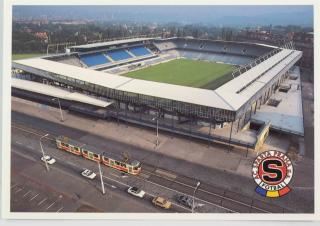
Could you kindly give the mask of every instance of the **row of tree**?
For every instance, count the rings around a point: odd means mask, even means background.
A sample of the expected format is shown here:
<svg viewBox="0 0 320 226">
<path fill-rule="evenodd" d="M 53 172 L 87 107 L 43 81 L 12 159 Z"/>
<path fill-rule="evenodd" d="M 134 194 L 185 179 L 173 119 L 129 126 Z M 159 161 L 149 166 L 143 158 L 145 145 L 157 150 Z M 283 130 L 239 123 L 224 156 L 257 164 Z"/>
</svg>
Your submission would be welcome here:
<svg viewBox="0 0 320 226">
<path fill-rule="evenodd" d="M 176 23 L 164 24 L 160 25 L 151 23 L 147 24 L 143 24 L 126 22 L 111 23 L 103 22 L 89 22 L 85 24 L 80 24 L 46 23 L 32 23 L 28 22 L 24 23 L 13 23 L 12 48 L 13 53 L 29 53 L 40 52 L 45 53 L 48 44 L 53 44 L 69 42 L 74 42 L 77 44 L 83 44 L 94 41 L 135 36 L 150 35 L 156 35 L 160 34 L 164 37 L 182 37 L 191 36 L 195 38 L 218 39 L 230 41 L 231 40 L 235 40 L 240 29 L 241 28 L 213 27 L 205 26 L 200 24 L 188 25 L 183 25 Z M 46 40 L 40 39 L 35 36 L 36 32 L 46 32 L 48 39 Z"/>
<path fill-rule="evenodd" d="M 12 49 L 13 53 L 45 52 L 48 44 L 52 44 L 70 42 L 75 42 L 78 44 L 84 44 L 94 40 L 96 41 L 101 40 L 135 36 L 149 35 L 149 36 L 161 34 L 164 37 L 182 37 L 191 36 L 195 38 L 204 38 L 232 40 L 232 29 L 212 27 L 208 27 L 199 25 L 191 25 L 169 24 L 164 25 L 150 24 L 131 24 L 130 22 L 114 23 L 99 23 L 77 24 L 56 24 L 52 23 L 40 24 L 23 23 L 13 23 L 13 44 Z M 49 40 L 41 40 L 35 36 L 35 32 L 46 32 Z"/>
</svg>

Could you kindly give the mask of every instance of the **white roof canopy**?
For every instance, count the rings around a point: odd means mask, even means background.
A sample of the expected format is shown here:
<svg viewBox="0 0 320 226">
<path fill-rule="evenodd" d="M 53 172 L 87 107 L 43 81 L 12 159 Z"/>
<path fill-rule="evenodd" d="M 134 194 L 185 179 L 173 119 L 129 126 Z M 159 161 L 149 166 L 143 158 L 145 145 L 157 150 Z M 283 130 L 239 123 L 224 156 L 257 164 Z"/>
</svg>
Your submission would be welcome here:
<svg viewBox="0 0 320 226">
<path fill-rule="evenodd" d="M 130 39 L 124 39 L 111 41 L 105 42 L 94 43 L 81 45 L 74 46 L 68 47 L 71 48 L 76 48 L 80 49 L 81 48 L 86 49 L 95 48 L 93 47 L 98 47 L 109 46 L 122 44 L 136 42 L 149 40 L 153 40 L 155 38 L 134 38 Z"/>
<path fill-rule="evenodd" d="M 12 81 L 12 87 L 36 93 L 50 96 L 62 99 L 74 101 L 88 104 L 100 107 L 106 107 L 112 104 L 111 102 L 108 102 L 91 97 L 80 93 L 74 92 L 69 92 L 69 91 L 54 87 L 53 86 L 40 83 L 36 82 L 29 81 L 21 79 L 12 78 L 11 83 Z"/>
</svg>

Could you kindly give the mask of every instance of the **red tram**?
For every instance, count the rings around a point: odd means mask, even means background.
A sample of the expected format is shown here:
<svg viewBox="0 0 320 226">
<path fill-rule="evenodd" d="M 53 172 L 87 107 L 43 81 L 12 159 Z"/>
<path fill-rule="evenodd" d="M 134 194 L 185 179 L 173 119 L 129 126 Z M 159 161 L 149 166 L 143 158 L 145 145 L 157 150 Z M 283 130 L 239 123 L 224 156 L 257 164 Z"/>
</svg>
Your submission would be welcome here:
<svg viewBox="0 0 320 226">
<path fill-rule="evenodd" d="M 141 164 L 138 160 L 134 160 L 129 163 L 127 161 L 119 160 L 122 158 L 119 156 L 114 156 L 110 153 L 106 153 L 96 149 L 96 148 L 85 145 L 64 136 L 59 136 L 56 140 L 56 144 L 59 150 L 60 149 L 69 152 L 73 154 L 78 155 L 90 160 L 94 161 L 99 162 L 105 165 L 118 170 L 123 171 L 130 174 L 135 175 L 139 174 L 141 170 Z"/>
</svg>

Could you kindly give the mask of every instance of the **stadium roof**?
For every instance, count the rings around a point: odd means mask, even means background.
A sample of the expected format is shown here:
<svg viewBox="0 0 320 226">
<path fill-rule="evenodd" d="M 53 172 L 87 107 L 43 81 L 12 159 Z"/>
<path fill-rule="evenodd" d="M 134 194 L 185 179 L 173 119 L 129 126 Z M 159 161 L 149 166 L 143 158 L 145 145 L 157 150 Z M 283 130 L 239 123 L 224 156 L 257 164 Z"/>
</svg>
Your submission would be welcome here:
<svg viewBox="0 0 320 226">
<path fill-rule="evenodd" d="M 136 42 L 144 41 L 148 40 L 152 40 L 155 38 L 134 38 L 130 39 L 124 39 L 111 41 L 105 42 L 94 43 L 81 45 L 73 46 L 72 46 L 68 48 L 84 49 L 88 49 L 98 47 L 102 47 L 116 45 L 129 43 Z"/>
<path fill-rule="evenodd" d="M 283 49 L 283 50 L 259 64 L 258 66 L 251 69 L 221 86 L 215 90 L 219 95 L 224 97 L 224 98 L 234 109 L 238 109 L 248 101 L 249 101 L 251 97 L 270 81 L 281 71 L 285 68 L 289 69 L 301 56 L 303 52 L 287 49 Z M 278 61 L 282 60 L 281 62 Z M 275 63 L 279 62 L 278 64 Z"/>
<path fill-rule="evenodd" d="M 274 48 L 274 49 L 279 47 L 276 46 L 267 44 L 259 43 L 254 43 L 254 44 L 267 47 Z"/>
<path fill-rule="evenodd" d="M 93 70 L 92 69 L 82 68 L 75 66 L 38 58 L 19 60 L 13 62 L 13 67 L 28 71 L 32 68 L 39 69 L 45 72 L 48 72 L 69 77 L 90 83 L 110 88 L 144 95 L 173 100 L 216 108 L 220 108 L 230 110 L 234 110 L 223 98 L 217 95 L 215 91 L 197 88 L 168 84 L 156 82 L 134 79 L 126 77 Z"/>
<path fill-rule="evenodd" d="M 272 79 L 282 70 L 286 67 L 288 69 L 300 58 L 302 53 L 299 51 L 284 49 L 261 63 L 256 67 L 254 67 L 215 90 L 209 90 L 162 83 L 135 79 L 79 67 L 43 59 L 36 58 L 32 59 L 18 60 L 13 62 L 13 67 L 35 73 L 34 69 L 38 69 L 45 73 L 48 72 L 60 75 L 113 89 L 166 99 L 216 108 L 235 111 L 251 99 L 266 83 Z M 246 86 L 241 92 L 237 93 L 241 89 Z M 283 60 L 275 66 L 274 65 L 281 60 Z"/>
<path fill-rule="evenodd" d="M 63 99 L 68 100 L 84 103 L 100 107 L 106 107 L 112 104 L 111 102 L 108 102 L 91 97 L 88 96 L 80 93 L 74 92 L 70 92 L 65 90 L 41 83 L 24 80 L 22 79 L 12 78 L 11 83 L 12 81 L 12 87 L 32 92 L 40 94 L 46 95 Z"/>
<path fill-rule="evenodd" d="M 196 38 L 196 39 L 191 36 L 189 37 L 182 37 L 184 38 L 179 37 L 179 40 L 180 39 L 197 40 L 202 41 L 216 42 L 223 43 L 228 44 L 226 43 L 237 44 L 255 45 L 271 48 L 274 49 L 278 48 L 277 46 L 271 45 L 260 43 L 256 43 L 240 41 L 230 41 L 222 40 L 214 39 L 216 40 L 204 38 Z M 167 38 L 154 38 L 157 40 L 174 40 L 178 38 L 178 37 L 171 37 Z"/>
</svg>

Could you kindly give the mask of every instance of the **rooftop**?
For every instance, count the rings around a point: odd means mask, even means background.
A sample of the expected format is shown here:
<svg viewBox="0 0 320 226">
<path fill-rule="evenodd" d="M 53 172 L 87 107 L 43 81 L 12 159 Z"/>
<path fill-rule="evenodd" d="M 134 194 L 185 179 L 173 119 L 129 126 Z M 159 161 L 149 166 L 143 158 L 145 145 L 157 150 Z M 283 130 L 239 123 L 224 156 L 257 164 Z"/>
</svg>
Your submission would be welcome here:
<svg viewBox="0 0 320 226">
<path fill-rule="evenodd" d="M 285 49 L 266 60 L 261 63 L 256 67 L 254 67 L 237 77 L 226 83 L 220 87 L 215 90 L 217 94 L 224 97 L 224 98 L 234 109 L 238 109 L 244 104 L 256 93 L 264 86 L 270 81 L 281 71 L 286 67 L 289 69 L 300 57 L 298 57 L 302 55 L 302 52 L 288 49 Z M 278 61 L 282 60 L 281 62 Z M 278 64 L 275 63 L 279 62 Z"/>
<path fill-rule="evenodd" d="M 100 107 L 106 107 L 112 104 L 111 102 L 108 102 L 91 97 L 80 93 L 74 92 L 69 92 L 69 91 L 54 87 L 53 86 L 25 80 L 22 79 L 12 78 L 11 83 L 12 83 L 12 87 L 36 93 L 50 96 L 55 97 L 62 99 L 74 101 L 88 104 Z"/>
<path fill-rule="evenodd" d="M 277 107 L 270 106 L 266 104 L 261 106 L 257 111 L 252 117 L 253 120 L 262 121 L 267 123 L 271 121 L 271 128 L 296 134 L 300 135 L 304 135 L 303 118 L 303 114 L 301 96 L 300 73 L 298 67 L 295 67 L 295 70 L 288 73 L 297 75 L 299 77 L 295 80 L 291 80 L 289 79 L 285 80 L 284 85 L 288 85 L 291 86 L 290 90 L 286 93 L 278 91 L 269 98 L 274 99 L 282 100 Z"/>
<path fill-rule="evenodd" d="M 68 47 L 71 48 L 75 48 L 80 49 L 80 48 L 84 49 L 88 49 L 98 47 L 103 47 L 115 45 L 130 43 L 144 41 L 148 40 L 152 40 L 155 38 L 134 38 L 130 39 L 124 39 L 111 41 L 105 42 L 94 43 L 81 45 L 74 46 Z"/>
</svg>

